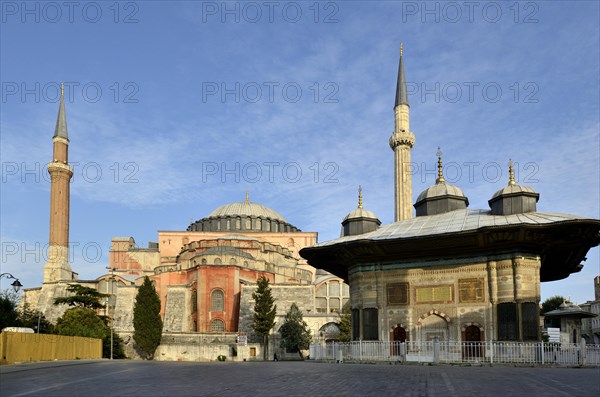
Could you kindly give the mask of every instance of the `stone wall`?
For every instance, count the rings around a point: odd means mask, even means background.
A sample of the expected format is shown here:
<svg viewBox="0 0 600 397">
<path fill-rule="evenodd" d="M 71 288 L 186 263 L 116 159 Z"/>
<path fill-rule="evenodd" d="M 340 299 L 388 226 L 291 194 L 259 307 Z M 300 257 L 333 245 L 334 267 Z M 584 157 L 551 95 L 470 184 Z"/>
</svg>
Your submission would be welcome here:
<svg viewBox="0 0 600 397">
<path fill-rule="evenodd" d="M 114 310 L 112 314 L 114 329 L 119 332 L 133 332 L 133 310 L 137 293 L 138 287 L 134 286 L 123 286 L 119 285 L 117 289 L 116 302 Z"/>
<path fill-rule="evenodd" d="M 164 320 L 163 321 L 163 332 L 190 332 L 191 314 L 191 291 L 188 286 L 182 285 L 184 286 L 168 286 Z"/>
<path fill-rule="evenodd" d="M 246 345 L 237 343 L 237 333 L 169 333 L 165 332 L 162 337 L 161 342 L 155 354 L 155 359 L 161 361 L 217 361 L 217 357 L 221 355 L 225 356 L 227 361 L 249 361 L 262 359 L 262 351 L 259 344 L 250 344 Z"/>
<path fill-rule="evenodd" d="M 498 336 L 496 313 L 496 305 L 500 303 L 518 303 L 518 322 L 521 323 L 520 304 L 528 302 L 538 304 L 540 297 L 539 276 L 540 262 L 538 257 L 515 255 L 511 257 L 488 259 L 474 259 L 472 263 L 447 265 L 441 260 L 437 266 L 422 263 L 402 269 L 369 271 L 350 271 L 351 308 L 355 309 L 354 314 L 360 316 L 360 334 L 357 339 L 364 337 L 365 314 L 365 309 L 377 309 L 377 339 L 382 340 L 392 339 L 395 328 L 400 327 L 406 331 L 408 340 L 429 340 L 435 336 L 443 340 L 463 340 L 466 327 L 475 326 L 481 330 L 481 340 L 497 340 Z"/>
</svg>

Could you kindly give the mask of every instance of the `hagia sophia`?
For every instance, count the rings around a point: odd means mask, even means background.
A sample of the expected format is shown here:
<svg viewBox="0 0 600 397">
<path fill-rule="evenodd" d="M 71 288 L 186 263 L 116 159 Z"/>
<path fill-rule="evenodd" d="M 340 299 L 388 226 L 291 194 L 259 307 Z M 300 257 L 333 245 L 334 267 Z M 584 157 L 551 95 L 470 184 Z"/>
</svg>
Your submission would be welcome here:
<svg viewBox="0 0 600 397">
<path fill-rule="evenodd" d="M 140 249 L 132 236 L 112 237 L 107 273 L 93 280 L 78 280 L 68 260 L 69 222 L 69 184 L 73 173 L 68 161 L 69 142 L 65 107 L 62 96 L 53 140 L 54 154 L 47 171 L 51 174 L 50 253 L 41 287 L 26 289 L 22 299 L 45 314 L 49 321 L 55 321 L 67 308 L 51 304 L 56 296 L 64 296 L 69 283 L 79 283 L 111 295 L 107 308 L 115 330 L 125 339 L 128 355 L 135 356 L 131 338 L 133 330 L 133 304 L 144 275 L 151 278 L 160 296 L 164 335 L 155 357 L 160 360 L 212 360 L 220 353 L 234 360 L 259 359 L 263 348 L 252 331 L 253 294 L 258 277 L 268 277 L 277 306 L 277 317 L 269 352 L 279 351 L 277 331 L 291 303 L 296 303 L 302 311 L 315 341 L 325 342 L 339 338 L 339 314 L 346 306 L 352 313 L 352 340 L 447 340 L 480 341 L 491 340 L 522 341 L 540 340 L 539 318 L 540 282 L 563 279 L 580 270 L 588 250 L 600 244 L 600 220 L 562 214 L 537 212 L 538 192 L 515 183 L 511 163 L 506 187 L 490 195 L 489 209 L 468 209 L 469 200 L 462 190 L 444 180 L 442 151 L 437 149 L 438 175 L 434 185 L 421 192 L 413 204 L 412 177 L 408 166 L 418 133 L 412 133 L 403 57 L 401 46 L 394 109 L 395 127 L 388 142 L 394 154 L 394 223 L 384 224 L 364 206 L 360 187 L 357 206 L 341 220 L 341 238 L 318 243 L 316 231 L 302 231 L 277 211 L 253 201 L 246 192 L 245 200 L 224 205 L 179 230 L 157 232 L 157 240 Z"/>
</svg>

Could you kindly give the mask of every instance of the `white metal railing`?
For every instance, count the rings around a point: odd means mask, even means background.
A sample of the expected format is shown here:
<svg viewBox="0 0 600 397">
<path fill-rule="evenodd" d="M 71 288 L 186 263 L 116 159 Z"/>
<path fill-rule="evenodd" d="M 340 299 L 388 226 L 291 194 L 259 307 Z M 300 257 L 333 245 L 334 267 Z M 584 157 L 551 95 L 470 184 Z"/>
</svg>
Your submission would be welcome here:
<svg viewBox="0 0 600 397">
<path fill-rule="evenodd" d="M 311 344 L 310 349 L 310 358 L 318 360 L 367 362 L 376 361 L 444 363 L 526 364 L 535 365 L 581 366 L 586 365 L 600 366 L 600 345 L 588 345 L 583 341 L 579 344 L 565 344 L 537 342 L 501 342 L 497 341 L 479 342 L 444 341 L 414 341 L 400 342 L 378 341 L 356 341 L 345 343 Z"/>
</svg>

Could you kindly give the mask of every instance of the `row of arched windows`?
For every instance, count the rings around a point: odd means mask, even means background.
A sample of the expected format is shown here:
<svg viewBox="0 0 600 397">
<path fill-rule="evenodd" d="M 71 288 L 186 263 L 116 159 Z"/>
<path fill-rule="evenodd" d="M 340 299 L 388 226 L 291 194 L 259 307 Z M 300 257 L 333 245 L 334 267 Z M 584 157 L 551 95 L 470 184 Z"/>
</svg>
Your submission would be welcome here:
<svg viewBox="0 0 600 397">
<path fill-rule="evenodd" d="M 223 264 L 222 259 L 220 258 L 215 258 L 213 262 L 214 265 L 219 265 Z M 236 259 L 232 257 L 229 261 L 229 265 L 237 265 L 238 263 Z M 205 258 L 201 259 L 200 264 L 204 265 L 208 264 L 207 260 L 208 259 Z M 248 262 L 244 260 L 243 264 L 247 267 L 248 266 Z M 193 265 L 197 265 L 199 263 L 195 260 L 194 259 L 193 264 Z"/>
</svg>

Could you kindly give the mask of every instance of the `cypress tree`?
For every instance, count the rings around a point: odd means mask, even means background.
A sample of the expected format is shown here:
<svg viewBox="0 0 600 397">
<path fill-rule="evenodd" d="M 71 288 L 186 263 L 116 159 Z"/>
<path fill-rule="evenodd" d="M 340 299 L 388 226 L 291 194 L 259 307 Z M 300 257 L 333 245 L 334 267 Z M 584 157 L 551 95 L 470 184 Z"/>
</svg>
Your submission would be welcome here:
<svg viewBox="0 0 600 397">
<path fill-rule="evenodd" d="M 263 359 L 267 361 L 268 355 L 268 339 L 269 333 L 275 324 L 276 306 L 274 302 L 269 284 L 269 280 L 263 276 L 257 280 L 257 289 L 252 296 L 255 302 L 254 309 L 253 323 L 252 327 L 259 336 L 262 336 L 264 345 L 263 354 Z"/>
<path fill-rule="evenodd" d="M 151 360 L 160 342 L 162 331 L 162 321 L 160 314 L 161 302 L 152 281 L 146 276 L 142 285 L 138 290 L 134 307 L 134 316 L 133 321 L 134 329 L 134 333 L 133 337 L 136 344 L 142 351 L 146 359 Z"/>
</svg>

